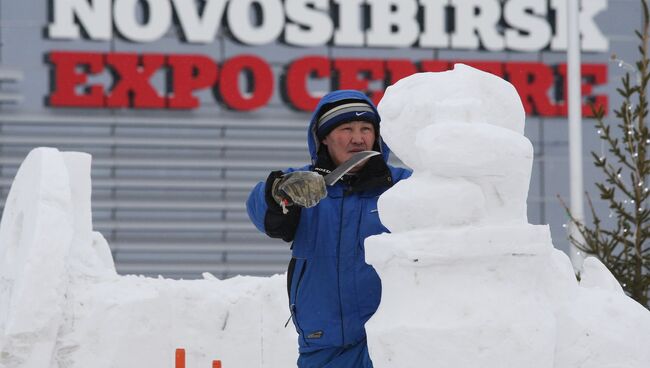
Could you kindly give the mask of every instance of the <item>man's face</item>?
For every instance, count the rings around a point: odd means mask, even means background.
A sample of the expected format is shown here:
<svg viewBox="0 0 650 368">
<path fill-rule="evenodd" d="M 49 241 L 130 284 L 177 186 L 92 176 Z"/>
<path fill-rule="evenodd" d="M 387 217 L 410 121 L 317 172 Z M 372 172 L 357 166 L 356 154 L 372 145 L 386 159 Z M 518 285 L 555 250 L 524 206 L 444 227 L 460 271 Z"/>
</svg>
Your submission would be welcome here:
<svg viewBox="0 0 650 368">
<path fill-rule="evenodd" d="M 365 121 L 351 121 L 340 125 L 331 131 L 322 141 L 327 147 L 330 156 L 336 166 L 348 160 L 355 153 L 366 150 L 372 150 L 375 140 L 375 129 L 372 123 Z M 359 170 L 363 165 L 360 165 L 351 171 Z"/>
</svg>

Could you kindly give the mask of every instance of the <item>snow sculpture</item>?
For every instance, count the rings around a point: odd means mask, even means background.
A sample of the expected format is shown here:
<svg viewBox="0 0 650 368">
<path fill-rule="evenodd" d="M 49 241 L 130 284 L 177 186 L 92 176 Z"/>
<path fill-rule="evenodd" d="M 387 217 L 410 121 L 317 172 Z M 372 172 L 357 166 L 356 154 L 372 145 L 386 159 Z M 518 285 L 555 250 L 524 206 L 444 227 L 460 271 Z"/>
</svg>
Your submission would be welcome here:
<svg viewBox="0 0 650 368">
<path fill-rule="evenodd" d="M 415 170 L 412 177 L 399 183 L 381 196 L 378 205 L 380 219 L 393 233 L 374 236 L 365 241 L 366 259 L 380 274 L 383 288 L 380 308 L 367 325 L 369 349 L 376 368 L 392 367 L 515 368 L 601 368 L 612 367 L 645 368 L 650 364 L 650 351 L 645 345 L 650 339 L 650 313 L 623 293 L 601 262 L 588 258 L 583 286 L 578 284 L 567 256 L 553 248 L 548 227 L 527 224 L 526 201 L 533 157 L 532 144 L 523 136 L 524 110 L 514 87 L 496 76 L 459 64 L 450 72 L 417 74 L 401 80 L 387 90 L 379 106 L 382 117 L 382 135 L 397 156 Z"/>
<path fill-rule="evenodd" d="M 278 275 L 270 278 L 240 277 L 222 281 L 206 273 L 205 280 L 182 281 L 117 275 L 108 245 L 102 235 L 92 230 L 91 209 L 90 155 L 79 153 L 63 153 L 51 148 L 40 148 L 32 151 L 21 165 L 6 202 L 0 226 L 0 368 L 109 368 L 172 367 L 175 348 L 186 347 L 188 366 L 209 367 L 213 359 L 220 359 L 225 367 L 284 367 L 296 364 L 296 331 L 282 326 L 288 316 L 284 276 Z"/>
<path fill-rule="evenodd" d="M 70 180 L 67 174 L 66 163 L 62 155 L 52 156 L 42 150 L 34 153 L 17 174 L 14 187 L 6 200 L 4 214 L 0 223 L 0 333 L 0 366 L 49 367 L 50 354 L 54 349 L 59 326 L 64 314 L 63 307 L 65 291 L 65 258 L 70 249 L 74 236 L 75 221 L 70 188 Z M 52 229 L 58 230 L 53 237 Z"/>
<path fill-rule="evenodd" d="M 398 184 L 380 200 L 381 222 L 394 232 L 429 227 L 442 227 L 475 223 L 526 223 L 526 200 L 533 158 L 533 146 L 523 135 L 525 112 L 514 87 L 496 76 L 459 64 L 455 71 L 444 73 L 427 73 L 404 79 L 389 88 L 379 107 L 382 118 L 382 135 L 395 153 L 415 171 L 409 182 Z M 401 206 L 413 206 L 417 202 L 417 209 L 407 211 Z"/>
</svg>

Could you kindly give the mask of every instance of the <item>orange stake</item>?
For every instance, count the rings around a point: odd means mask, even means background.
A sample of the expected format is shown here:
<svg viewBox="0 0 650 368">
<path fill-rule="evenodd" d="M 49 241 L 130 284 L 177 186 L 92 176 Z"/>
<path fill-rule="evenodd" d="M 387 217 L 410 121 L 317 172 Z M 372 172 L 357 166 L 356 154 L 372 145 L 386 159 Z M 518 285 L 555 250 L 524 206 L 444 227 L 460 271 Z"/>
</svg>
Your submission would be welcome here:
<svg viewBox="0 0 650 368">
<path fill-rule="evenodd" d="M 175 354 L 175 368 L 185 368 L 185 349 L 179 348 L 177 348 Z"/>
<path fill-rule="evenodd" d="M 214 360 L 212 366 L 212 368 L 222 368 L 222 365 L 220 360 Z"/>
</svg>

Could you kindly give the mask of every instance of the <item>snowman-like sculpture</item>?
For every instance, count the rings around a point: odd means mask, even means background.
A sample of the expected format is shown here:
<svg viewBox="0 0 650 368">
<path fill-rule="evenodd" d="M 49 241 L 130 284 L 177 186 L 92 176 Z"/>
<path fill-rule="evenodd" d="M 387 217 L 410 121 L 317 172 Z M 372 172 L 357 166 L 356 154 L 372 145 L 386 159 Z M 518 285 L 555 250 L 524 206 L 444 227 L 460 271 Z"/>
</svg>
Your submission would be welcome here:
<svg viewBox="0 0 650 368">
<path fill-rule="evenodd" d="M 650 354 L 639 342 L 628 340 L 631 335 L 647 341 L 650 336 L 650 313 L 622 293 L 620 287 L 602 264 L 594 260 L 586 279 L 597 280 L 589 288 L 578 285 L 568 258 L 553 248 L 548 227 L 528 224 L 526 202 L 533 160 L 533 146 L 523 134 L 525 114 L 520 98 L 512 85 L 501 78 L 458 63 L 453 70 L 440 73 L 422 73 L 403 79 L 388 89 L 379 106 L 382 122 L 382 135 L 399 158 L 414 170 L 412 177 L 397 184 L 379 198 L 378 206 L 381 222 L 392 232 L 368 238 L 365 243 L 367 262 L 375 267 L 382 280 L 382 301 L 379 309 L 367 325 L 369 349 L 376 368 L 393 367 L 507 368 L 648 367 Z M 614 348 L 616 354 L 606 354 Z"/>
<path fill-rule="evenodd" d="M 533 159 L 533 149 L 529 140 L 523 136 L 525 113 L 514 87 L 503 79 L 464 65 L 457 65 L 454 71 L 439 73 L 426 73 L 407 78 L 390 87 L 379 107 L 382 118 L 382 134 L 391 148 L 403 162 L 415 171 L 410 181 L 398 186 L 382 198 L 382 204 L 387 210 L 381 212 L 381 221 L 394 232 L 415 229 L 454 226 L 481 223 L 526 223 L 526 200 Z M 403 195 L 407 197 L 408 206 L 418 205 L 413 211 L 398 211 L 405 202 Z"/>
</svg>

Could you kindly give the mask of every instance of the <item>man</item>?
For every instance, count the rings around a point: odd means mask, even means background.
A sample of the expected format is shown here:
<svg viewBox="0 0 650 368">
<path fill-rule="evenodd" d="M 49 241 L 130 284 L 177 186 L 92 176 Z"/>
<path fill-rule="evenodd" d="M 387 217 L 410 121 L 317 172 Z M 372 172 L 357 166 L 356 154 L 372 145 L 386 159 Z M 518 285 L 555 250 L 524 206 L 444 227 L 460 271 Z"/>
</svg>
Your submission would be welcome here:
<svg viewBox="0 0 650 368">
<path fill-rule="evenodd" d="M 366 237 L 388 231 L 380 222 L 377 211 L 377 198 L 396 182 L 411 175 L 408 170 L 387 166 L 389 149 L 382 141 L 379 132 L 380 117 L 372 102 L 361 92 L 349 90 L 333 91 L 323 97 L 313 113 L 308 131 L 308 145 L 312 160 L 312 164 L 301 168 L 272 172 L 265 182 L 260 182 L 252 191 L 247 202 L 248 214 L 258 229 L 273 237 L 293 242 L 287 282 L 291 317 L 299 335 L 299 351 L 298 368 L 372 368 L 367 349 L 364 325 L 378 308 L 381 294 L 381 283 L 375 270 L 365 262 L 364 241 Z M 374 150 L 382 153 L 362 163 L 332 186 L 326 187 L 323 177 L 358 151 Z"/>
</svg>

